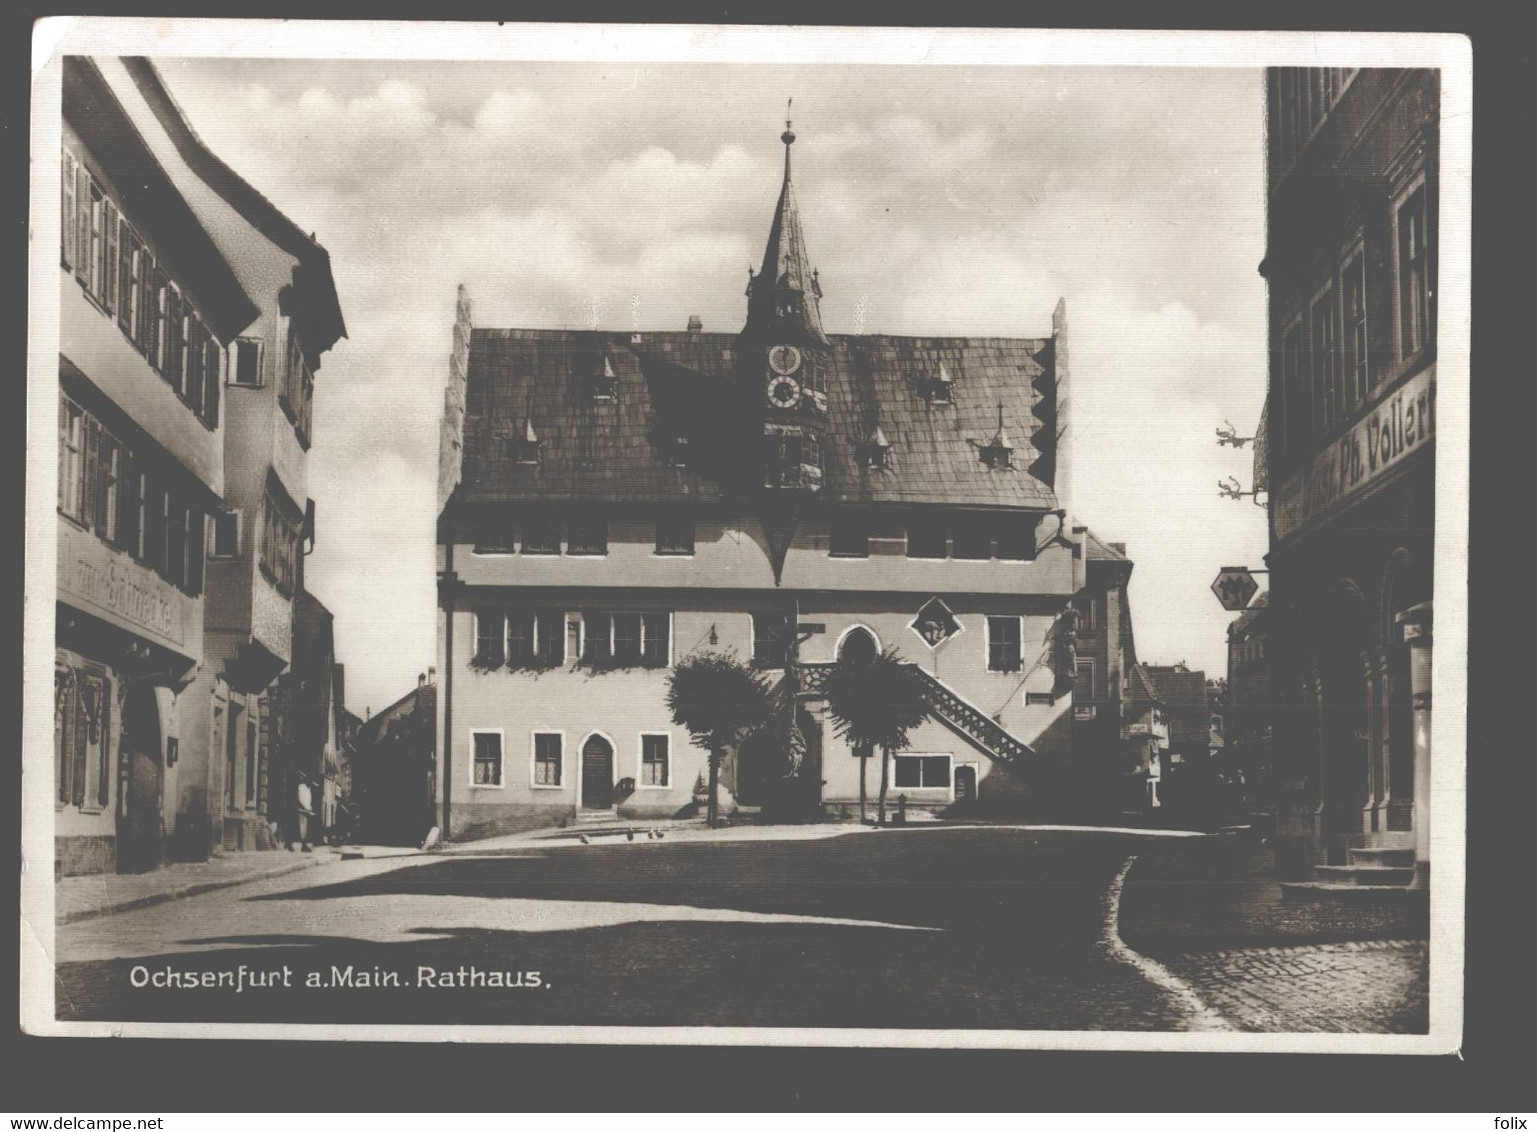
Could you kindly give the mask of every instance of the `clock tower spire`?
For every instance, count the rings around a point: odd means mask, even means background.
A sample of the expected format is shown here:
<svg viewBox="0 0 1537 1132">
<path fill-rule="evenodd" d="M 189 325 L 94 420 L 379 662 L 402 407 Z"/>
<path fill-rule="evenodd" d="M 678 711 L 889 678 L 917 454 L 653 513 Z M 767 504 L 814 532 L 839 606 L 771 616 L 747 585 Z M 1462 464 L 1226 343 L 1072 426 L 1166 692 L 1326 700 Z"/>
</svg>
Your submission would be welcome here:
<svg viewBox="0 0 1537 1132">
<path fill-rule="evenodd" d="M 792 180 L 791 153 L 796 137 L 788 114 L 781 140 L 785 146 L 783 179 L 760 271 L 749 276 L 747 320 L 737 342 L 739 388 L 753 401 L 761 427 L 759 516 L 764 526 L 777 583 L 798 522 L 803 502 L 820 492 L 824 482 L 823 444 L 827 429 L 827 383 L 834 350 L 822 327 L 819 303 L 822 294 L 817 271 L 811 266 Z"/>
<path fill-rule="evenodd" d="M 796 136 L 788 116 L 781 139 L 785 147 L 783 180 L 760 270 L 750 281 L 748 318 L 744 333 L 756 333 L 778 341 L 794 339 L 825 347 L 829 344 L 821 324 L 819 305 L 821 294 L 818 276 L 807 251 L 792 179 L 791 155 Z"/>
</svg>

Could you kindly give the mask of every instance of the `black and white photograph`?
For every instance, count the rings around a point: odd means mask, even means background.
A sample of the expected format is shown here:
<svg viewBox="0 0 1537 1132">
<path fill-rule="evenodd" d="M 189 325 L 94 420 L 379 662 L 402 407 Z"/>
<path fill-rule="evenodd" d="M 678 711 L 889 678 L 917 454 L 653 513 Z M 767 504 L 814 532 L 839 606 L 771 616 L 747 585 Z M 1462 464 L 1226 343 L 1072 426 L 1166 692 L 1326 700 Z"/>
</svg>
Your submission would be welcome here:
<svg viewBox="0 0 1537 1132">
<path fill-rule="evenodd" d="M 31 1034 L 509 1042 L 1450 1053 L 1461 1045 L 1466 646 L 1471 56 L 1466 40 L 1439 35 L 341 23 L 93 18 L 39 23 L 34 40 L 24 773 L 23 1024 Z"/>
</svg>

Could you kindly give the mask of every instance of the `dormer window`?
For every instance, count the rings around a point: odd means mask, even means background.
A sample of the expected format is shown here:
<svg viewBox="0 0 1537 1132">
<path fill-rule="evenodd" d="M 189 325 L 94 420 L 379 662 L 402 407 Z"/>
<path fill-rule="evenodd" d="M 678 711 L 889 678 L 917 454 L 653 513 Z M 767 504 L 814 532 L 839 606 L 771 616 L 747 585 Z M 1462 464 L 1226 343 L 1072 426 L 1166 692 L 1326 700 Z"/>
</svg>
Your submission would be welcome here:
<svg viewBox="0 0 1537 1132">
<path fill-rule="evenodd" d="M 890 467 L 890 453 L 893 446 L 887 439 L 882 429 L 877 426 L 861 447 L 861 459 L 867 469 L 873 471 L 884 471 Z"/>
<path fill-rule="evenodd" d="M 1013 467 L 1012 459 L 1014 448 L 1004 426 L 1003 417 L 1003 407 L 1000 401 L 998 409 L 998 428 L 988 445 L 979 446 L 979 456 L 992 469 L 1009 469 Z"/>
<path fill-rule="evenodd" d="M 593 360 L 588 376 L 590 396 L 593 401 L 613 401 L 617 393 L 617 376 L 609 356 L 605 353 Z"/>
<path fill-rule="evenodd" d="M 920 392 L 932 404 L 953 404 L 953 379 L 944 364 L 940 363 L 937 372 L 924 376 L 920 381 Z"/>
<path fill-rule="evenodd" d="M 668 439 L 664 446 L 664 457 L 668 466 L 674 468 L 689 468 L 690 448 L 690 441 L 687 436 L 677 435 Z"/>
<path fill-rule="evenodd" d="M 516 461 L 522 465 L 537 465 L 540 461 L 539 451 L 541 442 L 532 424 L 531 418 L 525 418 L 525 427 L 521 435 L 509 439 L 509 447 Z"/>
</svg>

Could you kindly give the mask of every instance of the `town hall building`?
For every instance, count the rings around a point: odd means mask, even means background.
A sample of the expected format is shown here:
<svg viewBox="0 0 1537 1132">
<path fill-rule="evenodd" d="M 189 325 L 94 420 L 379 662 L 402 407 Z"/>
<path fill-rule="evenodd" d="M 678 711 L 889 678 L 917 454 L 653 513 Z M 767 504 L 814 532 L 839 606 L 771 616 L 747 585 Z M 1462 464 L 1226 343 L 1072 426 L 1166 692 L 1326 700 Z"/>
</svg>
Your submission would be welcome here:
<svg viewBox="0 0 1537 1132">
<path fill-rule="evenodd" d="M 786 124 L 783 183 L 740 332 L 633 332 L 475 327 L 469 296 L 461 287 L 442 425 L 438 537 L 439 803 L 449 838 L 474 837 L 596 816 L 659 818 L 693 812 L 707 775 L 708 754 L 673 722 L 665 700 L 670 669 L 696 650 L 733 654 L 794 699 L 797 740 L 749 739 L 728 754 L 722 773 L 722 807 L 750 811 L 789 797 L 809 816 L 858 809 L 861 761 L 835 732 L 819 688 L 835 660 L 890 649 L 914 666 L 929 715 L 893 759 L 890 794 L 916 809 L 1027 808 L 1071 776 L 1077 594 L 1085 585 L 1088 533 L 1068 516 L 1059 495 L 1068 470 L 1066 306 L 1059 304 L 1043 338 L 914 337 L 828 334 L 819 307 L 824 285 L 809 255 L 790 171 L 794 134 Z"/>
</svg>

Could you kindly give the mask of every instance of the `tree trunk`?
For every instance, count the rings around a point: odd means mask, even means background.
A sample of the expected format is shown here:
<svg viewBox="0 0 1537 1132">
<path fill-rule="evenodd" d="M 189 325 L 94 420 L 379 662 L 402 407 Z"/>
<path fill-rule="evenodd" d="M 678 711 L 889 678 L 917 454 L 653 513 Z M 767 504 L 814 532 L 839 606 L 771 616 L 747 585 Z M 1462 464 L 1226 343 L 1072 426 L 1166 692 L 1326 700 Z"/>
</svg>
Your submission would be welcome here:
<svg viewBox="0 0 1537 1132">
<path fill-rule="evenodd" d="M 889 753 L 886 745 L 881 745 L 881 756 L 882 760 L 878 807 L 878 826 L 886 826 L 886 800 L 888 791 L 889 773 Z"/>
<path fill-rule="evenodd" d="M 719 751 L 711 750 L 709 758 L 709 775 L 707 809 L 707 826 L 712 829 L 716 828 L 717 818 L 717 793 L 718 775 L 720 755 Z"/>
<path fill-rule="evenodd" d="M 868 762 L 868 754 L 862 754 L 859 759 L 860 765 L 859 785 L 860 789 L 860 820 L 862 825 L 866 822 L 867 802 L 866 773 Z"/>
</svg>

